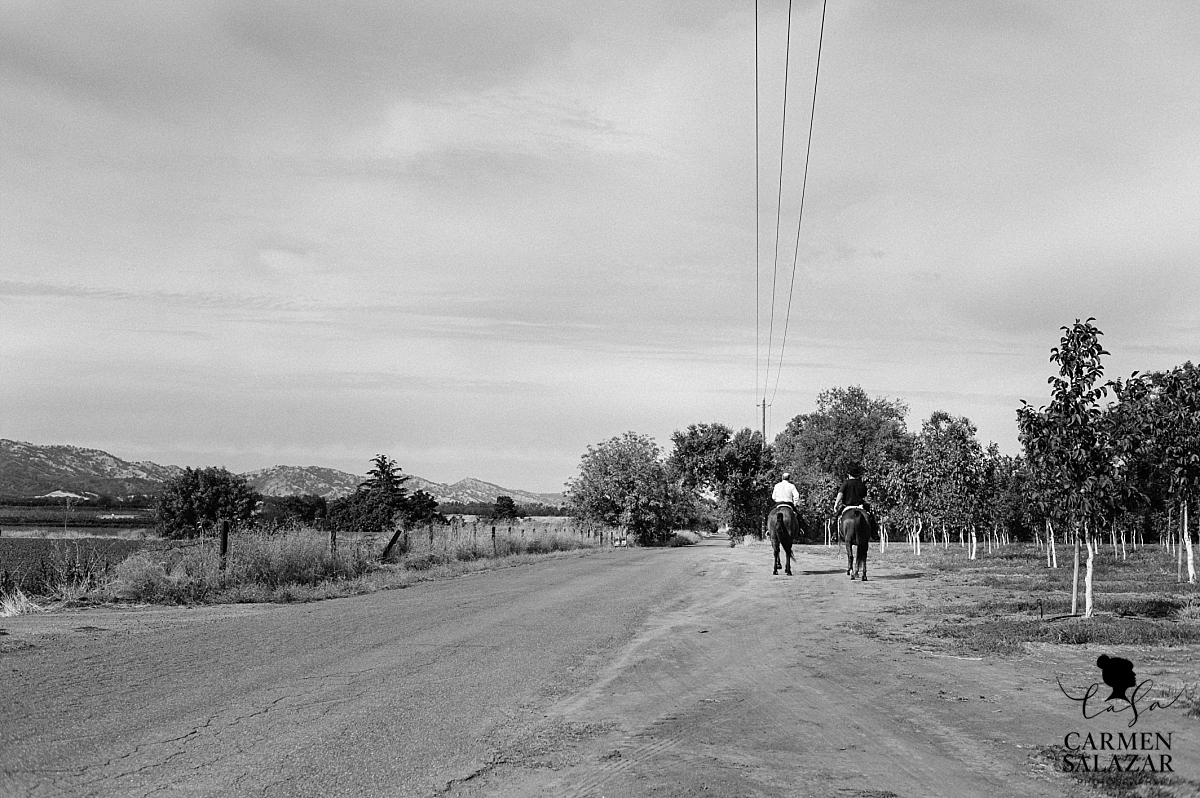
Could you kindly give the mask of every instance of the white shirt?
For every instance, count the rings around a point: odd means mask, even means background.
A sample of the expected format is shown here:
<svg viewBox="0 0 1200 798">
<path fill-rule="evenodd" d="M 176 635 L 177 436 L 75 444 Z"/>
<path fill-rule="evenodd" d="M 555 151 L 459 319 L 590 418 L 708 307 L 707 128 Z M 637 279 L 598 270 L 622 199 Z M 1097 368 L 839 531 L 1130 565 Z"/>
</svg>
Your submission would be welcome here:
<svg viewBox="0 0 1200 798">
<path fill-rule="evenodd" d="M 782 480 L 773 489 L 772 498 L 773 502 L 791 503 L 799 507 L 800 499 L 800 495 L 794 484 L 786 480 Z"/>
</svg>

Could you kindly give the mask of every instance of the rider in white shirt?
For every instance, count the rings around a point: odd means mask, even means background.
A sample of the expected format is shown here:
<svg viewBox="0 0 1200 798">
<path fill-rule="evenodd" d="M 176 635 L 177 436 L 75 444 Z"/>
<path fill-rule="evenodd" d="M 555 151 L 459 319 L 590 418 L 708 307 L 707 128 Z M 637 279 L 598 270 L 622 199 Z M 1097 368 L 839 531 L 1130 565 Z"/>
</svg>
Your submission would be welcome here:
<svg viewBox="0 0 1200 798">
<path fill-rule="evenodd" d="M 790 474 L 784 471 L 780 482 L 775 485 L 772 495 L 772 500 L 778 504 L 789 504 L 793 509 L 798 510 L 800 499 L 800 495 L 794 484 L 789 481 Z"/>
</svg>

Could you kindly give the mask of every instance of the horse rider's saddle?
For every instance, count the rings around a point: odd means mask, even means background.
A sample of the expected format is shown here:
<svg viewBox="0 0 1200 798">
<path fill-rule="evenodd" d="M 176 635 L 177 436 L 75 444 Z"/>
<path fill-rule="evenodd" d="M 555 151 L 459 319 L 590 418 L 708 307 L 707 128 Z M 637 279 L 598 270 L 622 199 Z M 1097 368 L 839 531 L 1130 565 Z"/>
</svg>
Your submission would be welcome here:
<svg viewBox="0 0 1200 798">
<path fill-rule="evenodd" d="M 862 513 L 865 518 L 870 518 L 864 506 L 860 504 L 861 505 L 845 505 L 839 515 L 839 521 L 849 510 L 856 510 Z"/>
</svg>

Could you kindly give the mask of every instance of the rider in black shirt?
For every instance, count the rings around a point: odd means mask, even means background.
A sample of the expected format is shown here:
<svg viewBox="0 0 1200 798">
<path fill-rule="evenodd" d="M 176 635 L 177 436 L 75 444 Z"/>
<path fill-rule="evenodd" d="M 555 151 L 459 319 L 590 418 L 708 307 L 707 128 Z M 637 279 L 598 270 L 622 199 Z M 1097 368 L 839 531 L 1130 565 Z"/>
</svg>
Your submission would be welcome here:
<svg viewBox="0 0 1200 798">
<path fill-rule="evenodd" d="M 876 527 L 876 522 L 873 514 L 866 500 L 866 487 L 859 475 L 861 468 L 852 465 L 846 480 L 843 484 L 835 500 L 835 514 L 839 517 L 844 509 L 848 507 L 857 507 L 862 509 L 873 529 Z"/>
</svg>

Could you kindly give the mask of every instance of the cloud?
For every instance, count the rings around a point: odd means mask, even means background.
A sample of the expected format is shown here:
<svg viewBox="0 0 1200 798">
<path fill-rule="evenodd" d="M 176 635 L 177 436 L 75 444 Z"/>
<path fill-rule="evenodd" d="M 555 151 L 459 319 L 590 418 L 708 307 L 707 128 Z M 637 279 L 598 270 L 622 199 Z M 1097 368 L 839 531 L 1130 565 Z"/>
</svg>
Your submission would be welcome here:
<svg viewBox="0 0 1200 798">
<path fill-rule="evenodd" d="M 821 5 L 796 3 L 778 273 L 772 267 L 785 3 L 760 3 L 759 292 L 778 278 L 774 328 L 767 298 L 755 298 L 754 8 L 721 2 L 603 3 L 268 2 L 124 3 L 120 9 L 44 1 L 7 3 L 0 12 L 0 130 L 0 249 L 5 253 L 0 352 L 24 389 L 0 397 L 23 438 L 52 441 L 128 441 L 124 456 L 153 451 L 257 457 L 335 456 L 356 464 L 386 444 L 426 455 L 451 479 L 469 474 L 474 446 L 499 470 L 504 452 L 544 488 L 562 482 L 585 445 L 633 428 L 660 438 L 698 418 L 758 426 L 754 405 L 768 336 L 777 362 L 785 315 L 789 333 L 774 419 L 805 411 L 821 388 L 852 383 L 971 417 L 985 433 L 1013 449 L 1011 397 L 1040 395 L 1059 326 L 1093 314 L 1107 333 L 1115 373 L 1173 365 L 1195 342 L 1200 161 L 1192 140 L 1200 118 L 1200 55 L 1190 37 L 1200 10 L 1175 4 L 829 5 L 803 225 L 796 247 L 796 215 Z"/>
</svg>

